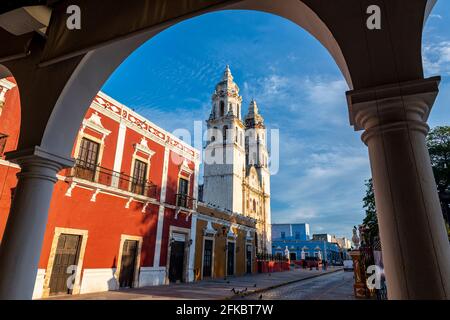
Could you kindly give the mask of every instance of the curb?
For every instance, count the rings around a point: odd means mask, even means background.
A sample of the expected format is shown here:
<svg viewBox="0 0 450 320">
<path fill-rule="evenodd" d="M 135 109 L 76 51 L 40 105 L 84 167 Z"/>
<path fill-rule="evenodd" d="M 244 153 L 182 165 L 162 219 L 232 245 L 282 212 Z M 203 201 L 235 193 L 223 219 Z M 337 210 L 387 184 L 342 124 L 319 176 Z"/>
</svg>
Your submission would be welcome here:
<svg viewBox="0 0 450 320">
<path fill-rule="evenodd" d="M 235 294 L 235 295 L 226 297 L 222 300 L 231 300 L 238 297 L 246 296 L 254 294 L 261 293 L 274 289 L 284 286 L 288 285 L 315 278 L 331 274 L 345 270 L 342 268 L 335 270 L 325 273 L 311 275 L 304 278 L 292 280 L 287 282 L 285 282 L 278 284 L 273 285 L 268 287 L 262 288 L 257 289 L 251 292 L 247 292 L 240 295 Z"/>
</svg>

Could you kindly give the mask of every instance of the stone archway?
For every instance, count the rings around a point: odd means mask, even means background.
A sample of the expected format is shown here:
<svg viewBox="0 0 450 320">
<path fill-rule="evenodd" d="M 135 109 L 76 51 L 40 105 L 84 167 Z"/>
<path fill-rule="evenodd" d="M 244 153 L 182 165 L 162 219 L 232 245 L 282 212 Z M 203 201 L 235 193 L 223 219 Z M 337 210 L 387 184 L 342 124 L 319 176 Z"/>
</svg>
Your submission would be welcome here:
<svg viewBox="0 0 450 320">
<path fill-rule="evenodd" d="M 423 298 L 450 298 L 450 253 L 425 142 L 427 130 L 426 121 L 438 91 L 439 78 L 424 79 L 421 56 L 421 37 L 423 25 L 436 0 L 418 0 L 413 3 L 407 0 L 372 1 L 380 6 L 385 24 L 381 30 L 369 30 L 366 25 L 366 3 L 362 0 L 211 0 L 207 1 L 193 0 L 176 3 L 166 0 L 132 2 L 125 7 L 118 2 L 73 0 L 70 5 L 79 5 L 84 15 L 84 28 L 76 31 L 66 30 L 66 1 L 56 2 L 46 39 L 29 33 L 15 37 L 0 28 L 0 39 L 11 39 L 13 48 L 27 47 L 23 55 L 0 51 L 0 58 L 17 76 L 21 91 L 24 120 L 18 151 L 9 154 L 9 158 L 22 166 L 17 193 L 13 203 L 7 228 L 0 252 L 0 297 L 13 298 L 30 298 L 49 204 L 56 172 L 71 163 L 69 158 L 73 140 L 86 110 L 103 83 L 122 61 L 139 46 L 156 34 L 181 21 L 208 12 L 226 9 L 242 9 L 263 11 L 287 18 L 305 29 L 322 43 L 334 58 L 352 90 L 347 93 L 351 124 L 358 130 L 365 130 L 363 141 L 368 145 L 372 168 L 390 298 L 402 299 Z M 102 19 L 98 19 L 96 12 L 102 12 Z M 111 21 L 106 26 L 98 21 Z M 12 262 L 13 254 L 19 258 Z M 426 264 L 417 264 L 424 259 Z"/>
</svg>

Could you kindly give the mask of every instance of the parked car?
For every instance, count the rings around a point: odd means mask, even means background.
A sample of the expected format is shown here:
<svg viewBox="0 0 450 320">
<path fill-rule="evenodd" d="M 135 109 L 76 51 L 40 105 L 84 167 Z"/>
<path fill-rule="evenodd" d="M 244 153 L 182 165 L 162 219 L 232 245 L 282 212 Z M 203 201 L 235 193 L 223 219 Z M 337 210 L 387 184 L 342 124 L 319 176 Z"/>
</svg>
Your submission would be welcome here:
<svg viewBox="0 0 450 320">
<path fill-rule="evenodd" d="M 344 260 L 344 271 L 353 271 L 354 267 L 353 266 L 353 261 L 351 260 Z"/>
<path fill-rule="evenodd" d="M 322 266 L 322 260 L 321 260 L 317 257 L 306 257 L 305 260 L 307 269 L 308 268 L 321 268 Z"/>
</svg>

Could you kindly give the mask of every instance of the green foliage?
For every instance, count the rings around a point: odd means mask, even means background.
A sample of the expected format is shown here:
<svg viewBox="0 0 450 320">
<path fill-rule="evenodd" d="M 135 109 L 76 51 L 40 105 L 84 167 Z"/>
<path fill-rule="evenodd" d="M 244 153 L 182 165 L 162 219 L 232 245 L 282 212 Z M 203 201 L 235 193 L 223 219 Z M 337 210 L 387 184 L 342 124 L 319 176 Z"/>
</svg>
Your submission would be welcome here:
<svg viewBox="0 0 450 320">
<path fill-rule="evenodd" d="M 427 137 L 427 145 L 429 152 L 433 171 L 445 220 L 448 233 L 450 240 L 449 212 L 450 214 L 450 126 L 442 126 L 434 128 L 430 131 Z M 363 199 L 363 207 L 366 212 L 366 216 L 363 221 L 363 225 L 368 228 L 368 233 L 366 237 L 372 244 L 374 237 L 378 237 L 378 223 L 376 211 L 373 181 L 370 179 L 365 182 L 366 189 L 366 193 Z"/>
<path fill-rule="evenodd" d="M 378 237 L 379 231 L 378 226 L 378 222 L 375 203 L 375 199 L 373 183 L 372 179 L 368 179 L 365 184 L 366 188 L 366 193 L 363 199 L 363 207 L 366 212 L 366 216 L 363 221 L 363 225 L 367 227 L 366 242 L 373 243 L 375 237 Z"/>
<path fill-rule="evenodd" d="M 442 127 L 437 127 L 430 131 L 429 135 L 427 137 L 427 144 L 429 151 L 432 167 L 436 182 L 439 192 L 444 192 L 449 188 L 450 182 L 450 126 L 440 126 Z"/>
</svg>

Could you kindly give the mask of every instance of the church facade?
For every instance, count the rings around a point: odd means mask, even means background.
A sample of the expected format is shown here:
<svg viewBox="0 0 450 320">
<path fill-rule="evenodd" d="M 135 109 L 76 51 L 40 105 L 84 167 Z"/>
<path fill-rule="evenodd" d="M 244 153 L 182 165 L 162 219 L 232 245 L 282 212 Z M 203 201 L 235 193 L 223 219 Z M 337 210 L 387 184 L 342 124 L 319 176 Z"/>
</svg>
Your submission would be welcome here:
<svg viewBox="0 0 450 320">
<path fill-rule="evenodd" d="M 239 87 L 234 81 L 230 68 L 227 66 L 220 82 L 216 85 L 212 98 L 212 106 L 210 115 L 207 121 L 208 136 L 205 150 L 203 196 L 203 202 L 231 213 L 254 219 L 256 224 L 255 245 L 255 252 L 261 254 L 271 252 L 271 230 L 270 225 L 271 217 L 269 157 L 267 147 L 267 133 L 263 118 L 259 111 L 258 106 L 255 100 L 251 101 L 245 118 L 242 117 L 242 97 L 239 93 Z"/>
</svg>

